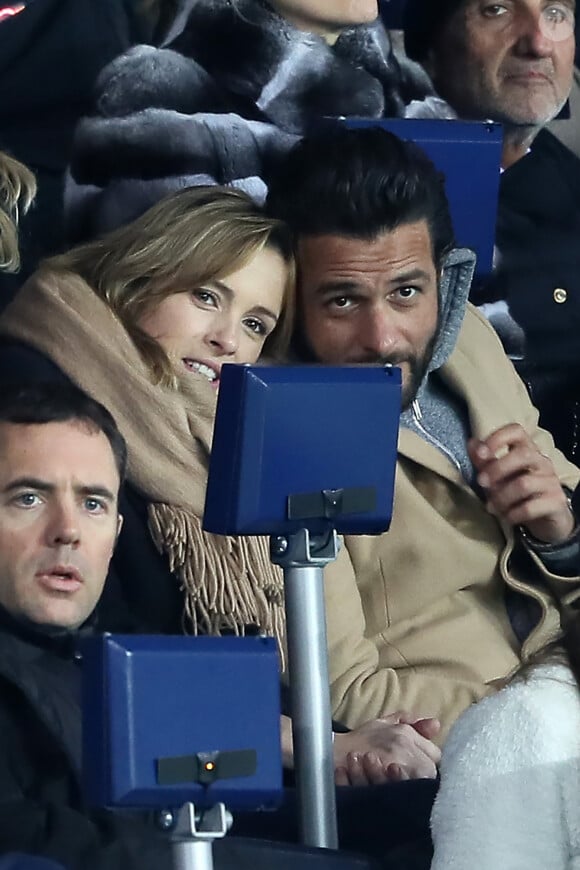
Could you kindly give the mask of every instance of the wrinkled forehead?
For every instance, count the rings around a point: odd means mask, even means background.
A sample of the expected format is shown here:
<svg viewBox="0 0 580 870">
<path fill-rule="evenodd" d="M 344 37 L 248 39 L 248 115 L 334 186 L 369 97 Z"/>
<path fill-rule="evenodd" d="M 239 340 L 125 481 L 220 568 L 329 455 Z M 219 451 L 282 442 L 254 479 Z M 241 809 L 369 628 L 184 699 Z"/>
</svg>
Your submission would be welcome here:
<svg viewBox="0 0 580 870">
<path fill-rule="evenodd" d="M 117 494 L 120 482 L 119 473 L 111 446 L 106 436 L 101 430 L 91 426 L 86 421 L 76 421 L 23 424 L 0 421 L 0 479 L 4 481 L 15 476 L 28 475 L 53 481 L 77 480 L 83 482 L 100 483 Z"/>
<path fill-rule="evenodd" d="M 360 238 L 337 234 L 303 235 L 298 240 L 297 256 L 299 283 L 302 292 L 315 291 L 320 285 L 340 280 L 363 281 L 383 277 L 388 281 L 418 270 L 434 277 L 437 271 L 430 230 L 426 221 L 419 221 L 382 232 L 371 238 Z"/>
</svg>

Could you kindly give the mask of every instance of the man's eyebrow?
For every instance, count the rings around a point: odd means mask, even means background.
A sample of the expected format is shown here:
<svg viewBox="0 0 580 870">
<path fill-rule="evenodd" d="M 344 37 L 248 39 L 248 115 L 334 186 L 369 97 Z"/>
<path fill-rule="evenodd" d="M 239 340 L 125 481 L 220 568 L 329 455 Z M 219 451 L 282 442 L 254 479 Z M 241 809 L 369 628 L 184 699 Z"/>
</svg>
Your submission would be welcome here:
<svg viewBox="0 0 580 870">
<path fill-rule="evenodd" d="M 46 481 L 32 477 L 21 477 L 13 480 L 4 488 L 3 492 L 9 493 L 18 489 L 26 488 L 33 489 L 45 492 L 49 492 L 54 490 L 55 486 Z"/>
<path fill-rule="evenodd" d="M 55 485 L 39 478 L 29 477 L 21 477 L 12 481 L 4 488 L 3 492 L 7 494 L 20 489 L 30 489 L 48 493 L 55 491 L 56 487 Z M 102 497 L 109 501 L 114 502 L 116 498 L 115 494 L 106 487 L 99 484 L 84 484 L 73 488 L 76 494 L 87 496 L 97 496 Z"/>
<path fill-rule="evenodd" d="M 360 289 L 361 285 L 355 281 L 348 279 L 338 280 L 323 283 L 318 286 L 315 291 L 317 295 L 322 296 L 329 295 L 335 293 L 343 293 L 354 292 Z M 416 268 L 397 274 L 388 280 L 391 286 L 399 286 L 408 284 L 418 281 L 428 281 L 432 279 L 432 275 L 428 272 L 420 268 Z"/>
<path fill-rule="evenodd" d="M 101 485 L 81 485 L 83 486 L 74 487 L 75 493 L 85 496 L 98 496 L 112 502 L 116 501 L 116 495 L 107 488 Z"/>
<path fill-rule="evenodd" d="M 432 275 L 420 268 L 416 268 L 399 274 L 390 279 L 389 283 L 394 286 L 399 286 L 411 283 L 415 281 L 427 281 L 431 279 Z"/>
<path fill-rule="evenodd" d="M 357 282 L 348 279 L 340 280 L 331 281 L 321 284 L 316 288 L 315 293 L 321 296 L 328 295 L 339 292 L 346 293 L 355 291 L 361 287 Z"/>
</svg>

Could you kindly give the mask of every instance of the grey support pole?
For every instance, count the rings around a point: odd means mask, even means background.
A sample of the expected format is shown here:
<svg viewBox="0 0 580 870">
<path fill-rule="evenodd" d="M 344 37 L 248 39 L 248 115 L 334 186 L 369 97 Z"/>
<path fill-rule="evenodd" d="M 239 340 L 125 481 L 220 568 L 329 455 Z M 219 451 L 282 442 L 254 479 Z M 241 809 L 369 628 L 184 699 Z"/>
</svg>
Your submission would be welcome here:
<svg viewBox="0 0 580 870">
<path fill-rule="evenodd" d="M 209 810 L 198 814 L 193 803 L 186 803 L 179 811 L 175 827 L 171 833 L 172 846 L 175 870 L 213 870 L 213 841 L 224 837 L 232 823 L 232 817 L 223 804 L 218 804 Z"/>
<path fill-rule="evenodd" d="M 302 529 L 291 536 L 271 538 L 271 558 L 284 569 L 285 599 L 294 754 L 300 818 L 301 839 L 305 845 L 338 849 L 331 715 L 323 576 L 323 568 L 337 557 L 339 545 L 337 534 L 333 531 L 322 540 L 310 537 L 308 530 Z"/>
</svg>

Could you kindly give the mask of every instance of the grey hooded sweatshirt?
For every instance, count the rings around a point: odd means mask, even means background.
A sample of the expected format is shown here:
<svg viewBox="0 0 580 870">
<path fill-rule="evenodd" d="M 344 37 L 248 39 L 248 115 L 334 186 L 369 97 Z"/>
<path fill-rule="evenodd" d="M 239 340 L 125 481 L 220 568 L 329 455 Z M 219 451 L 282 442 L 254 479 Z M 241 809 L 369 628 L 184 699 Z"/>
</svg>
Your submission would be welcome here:
<svg viewBox="0 0 580 870">
<path fill-rule="evenodd" d="M 467 410 L 463 401 L 446 387 L 438 374 L 439 370 L 447 361 L 455 347 L 464 316 L 476 262 L 475 254 L 467 249 L 453 249 L 444 259 L 439 289 L 439 308 L 438 329 L 431 361 L 415 398 L 410 407 L 402 411 L 401 426 L 412 430 L 438 448 L 461 472 L 468 483 L 475 488 L 475 477 L 473 465 L 467 451 L 467 444 L 470 434 Z"/>
</svg>

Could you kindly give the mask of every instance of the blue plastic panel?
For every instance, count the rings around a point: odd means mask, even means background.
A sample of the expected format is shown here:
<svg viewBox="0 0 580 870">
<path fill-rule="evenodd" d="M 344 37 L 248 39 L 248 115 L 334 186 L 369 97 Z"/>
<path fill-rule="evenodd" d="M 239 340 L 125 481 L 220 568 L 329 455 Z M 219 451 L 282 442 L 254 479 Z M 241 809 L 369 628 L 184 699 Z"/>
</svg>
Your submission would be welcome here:
<svg viewBox="0 0 580 870">
<path fill-rule="evenodd" d="M 282 793 L 282 770 L 279 721 L 280 711 L 279 667 L 275 641 L 270 638 L 169 637 L 106 635 L 86 640 L 83 651 L 83 772 L 87 799 L 92 806 L 161 808 L 176 807 L 190 800 L 202 807 L 223 801 L 231 809 L 272 808 L 280 802 Z M 157 760 L 192 755 L 198 752 L 257 750 L 257 768 L 254 776 L 218 780 L 206 787 L 194 782 L 160 786 L 157 781 Z"/>
<path fill-rule="evenodd" d="M 477 255 L 476 274 L 481 277 L 489 275 L 492 268 L 503 136 L 501 125 L 488 122 L 468 122 L 452 120 L 426 120 L 394 119 L 372 120 L 350 118 L 342 120 L 333 119 L 332 123 L 342 123 L 351 128 L 370 126 L 379 126 L 406 140 L 412 140 L 424 150 L 433 162 L 445 175 L 447 193 L 458 246 L 471 248 Z"/>
<path fill-rule="evenodd" d="M 336 367 L 314 365 L 286 366 L 246 366 L 224 365 L 222 369 L 204 516 L 204 529 L 220 534 L 286 534 L 306 526 L 314 534 L 329 528 L 325 519 L 291 520 L 287 516 L 288 496 L 315 493 L 325 490 L 373 488 L 376 493 L 376 506 L 370 511 L 341 515 L 332 525 L 343 534 L 377 534 L 389 528 L 392 512 L 400 408 L 401 376 L 399 369 L 363 365 Z"/>
</svg>

